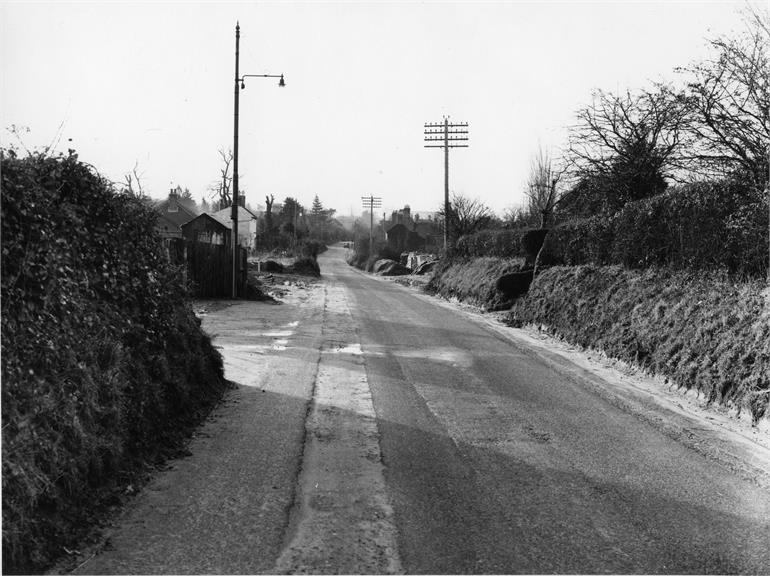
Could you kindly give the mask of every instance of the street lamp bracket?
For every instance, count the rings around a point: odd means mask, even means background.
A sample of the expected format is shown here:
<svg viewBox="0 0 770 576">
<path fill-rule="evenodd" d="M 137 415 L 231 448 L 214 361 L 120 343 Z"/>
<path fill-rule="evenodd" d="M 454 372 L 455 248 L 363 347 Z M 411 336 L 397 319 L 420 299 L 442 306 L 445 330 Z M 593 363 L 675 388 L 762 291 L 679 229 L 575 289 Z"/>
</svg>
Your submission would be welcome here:
<svg viewBox="0 0 770 576">
<path fill-rule="evenodd" d="M 244 75 L 237 79 L 240 84 L 241 89 L 245 89 L 245 84 L 244 80 L 248 77 L 267 78 L 279 78 L 278 87 L 285 87 L 285 82 L 283 74 L 277 75 L 264 74 L 262 75 Z"/>
</svg>

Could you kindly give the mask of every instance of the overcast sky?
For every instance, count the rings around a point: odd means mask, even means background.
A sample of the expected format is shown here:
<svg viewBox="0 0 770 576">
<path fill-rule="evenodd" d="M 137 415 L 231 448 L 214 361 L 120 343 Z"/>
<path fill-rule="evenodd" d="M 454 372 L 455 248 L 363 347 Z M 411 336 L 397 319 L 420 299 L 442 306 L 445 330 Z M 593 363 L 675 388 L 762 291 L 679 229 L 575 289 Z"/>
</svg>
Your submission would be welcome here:
<svg viewBox="0 0 770 576">
<path fill-rule="evenodd" d="M 592 89 L 624 90 L 675 77 L 673 68 L 706 56 L 705 38 L 742 29 L 739 11 L 745 2 L 186 2 L 1 2 L 0 7 L 0 109 L 3 147 L 15 141 L 6 128 L 12 124 L 30 128 L 22 137 L 28 149 L 58 143 L 57 151 L 72 149 L 116 182 L 137 163 L 146 189 L 154 198 L 164 197 L 171 186 L 188 187 L 198 201 L 219 175 L 218 149 L 232 148 L 235 24 L 241 22 L 240 74 L 285 74 L 287 87 L 281 89 L 273 79 L 250 79 L 240 95 L 240 186 L 250 204 L 263 204 L 265 195 L 292 196 L 309 207 L 315 194 L 341 214 L 360 213 L 362 195 L 381 196 L 385 212 L 410 203 L 414 211 L 438 209 L 443 197 L 443 151 L 423 148 L 423 123 L 450 120 L 469 123 L 469 148 L 450 151 L 450 189 L 484 201 L 498 213 L 520 202 L 531 159 L 541 145 L 557 154 L 576 109 L 589 102 Z"/>
</svg>

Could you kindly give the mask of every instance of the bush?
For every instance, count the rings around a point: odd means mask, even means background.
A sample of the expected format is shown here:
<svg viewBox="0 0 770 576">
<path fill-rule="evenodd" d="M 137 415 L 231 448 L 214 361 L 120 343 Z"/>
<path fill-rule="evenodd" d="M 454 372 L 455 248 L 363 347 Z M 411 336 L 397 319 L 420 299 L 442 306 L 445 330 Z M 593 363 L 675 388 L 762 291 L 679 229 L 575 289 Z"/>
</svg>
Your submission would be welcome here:
<svg viewBox="0 0 770 576">
<path fill-rule="evenodd" d="M 372 271 L 378 275 L 387 276 L 397 276 L 406 275 L 410 273 L 409 269 L 400 263 L 390 259 L 383 259 L 375 262 Z"/>
<path fill-rule="evenodd" d="M 280 263 L 273 260 L 267 260 L 261 263 L 260 266 L 261 271 L 265 272 L 278 273 L 283 273 L 284 269 L 284 265 Z"/>
<path fill-rule="evenodd" d="M 369 244 L 368 239 L 360 239 L 355 241 L 353 253 L 347 259 L 348 264 L 355 267 L 369 272 L 373 272 L 374 266 L 377 261 L 385 259 L 399 261 L 400 259 L 400 253 L 392 249 L 386 244 L 379 242 L 375 243 L 373 253 L 369 255 Z"/>
<path fill-rule="evenodd" d="M 732 276 L 764 278 L 768 264 L 768 207 L 760 192 L 729 181 L 685 185 L 653 197 L 628 204 L 613 216 L 597 216 L 568 223 L 553 229 L 546 238 L 543 262 L 566 265 L 593 264 L 604 265 L 621 264 L 631 268 L 642 268 L 650 266 L 671 266 L 696 270 L 727 270 Z"/>
<path fill-rule="evenodd" d="M 53 158 L 35 154 L 20 160 L 12 153 L 2 155 L 2 345 L 3 569 L 31 571 L 44 566 L 63 545 L 72 545 L 87 517 L 86 511 L 98 502 L 99 490 L 173 443 L 219 397 L 224 387 L 221 358 L 200 328 L 189 304 L 179 271 L 169 265 L 154 230 L 155 214 L 150 205 L 118 192 L 74 156 Z"/>
<path fill-rule="evenodd" d="M 490 257 L 480 258 L 455 258 L 451 260 L 442 260 L 435 269 L 432 277 L 426 288 L 429 291 L 440 295 L 446 298 L 454 298 L 481 307 L 486 310 L 497 310 L 509 308 L 513 301 L 497 288 L 498 280 L 504 275 L 520 271 L 525 263 L 522 258 L 509 259 Z"/>
<path fill-rule="evenodd" d="M 304 257 L 302 258 L 298 258 L 292 265 L 288 267 L 287 272 L 293 274 L 320 277 L 320 268 L 316 259 L 309 257 Z"/>
<path fill-rule="evenodd" d="M 547 229 L 503 229 L 499 230 L 485 230 L 461 237 L 458 241 L 454 251 L 455 255 L 465 257 L 475 257 L 524 258 L 529 265 L 533 263 L 542 245 L 548 231 Z"/>
<path fill-rule="evenodd" d="M 326 251 L 328 248 L 326 244 L 317 240 L 307 240 L 302 242 L 298 251 L 301 257 L 315 259 L 320 254 Z"/>
<path fill-rule="evenodd" d="M 749 409 L 755 421 L 766 414 L 770 393 L 770 290 L 759 280 L 737 283 L 727 276 L 701 272 L 677 272 L 667 269 L 630 270 L 619 266 L 552 267 L 538 274 L 527 295 L 516 302 L 510 314 L 510 322 L 515 325 L 532 324 L 543 326 L 551 333 L 583 346 L 601 350 L 614 357 L 638 364 L 654 373 L 667 376 L 679 387 L 696 389 L 709 399 Z"/>
</svg>

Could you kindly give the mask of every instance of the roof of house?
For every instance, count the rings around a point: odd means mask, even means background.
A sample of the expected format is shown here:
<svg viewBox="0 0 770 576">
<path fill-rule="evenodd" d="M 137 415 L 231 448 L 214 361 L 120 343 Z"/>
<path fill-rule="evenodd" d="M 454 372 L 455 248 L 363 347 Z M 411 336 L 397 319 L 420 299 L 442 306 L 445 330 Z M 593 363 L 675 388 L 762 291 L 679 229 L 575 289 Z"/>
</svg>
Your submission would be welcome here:
<svg viewBox="0 0 770 576">
<path fill-rule="evenodd" d="M 156 229 L 162 230 L 169 233 L 173 234 L 177 234 L 181 235 L 181 227 L 174 221 L 168 218 L 165 213 L 159 213 L 156 222 Z"/>
<path fill-rule="evenodd" d="M 211 215 L 206 213 L 202 213 L 191 220 L 182 225 L 181 227 L 184 228 L 193 223 L 200 220 L 205 220 L 209 221 L 217 226 L 221 227 L 225 229 L 230 230 L 231 228 L 230 224 L 222 221 L 216 218 Z"/>
<path fill-rule="evenodd" d="M 196 217 L 197 213 L 194 211 L 177 202 L 177 211 L 168 211 L 169 203 L 168 198 L 156 204 L 156 208 L 166 220 L 178 226 L 180 226 Z"/>
<path fill-rule="evenodd" d="M 399 227 L 404 229 L 408 231 L 411 229 L 404 224 L 400 222 L 395 224 L 394 224 L 386 228 L 386 233 L 390 234 L 392 231 L 396 231 Z"/>
<path fill-rule="evenodd" d="M 215 218 L 229 227 L 230 226 L 232 211 L 231 206 L 210 214 Z M 238 221 L 241 222 L 253 220 L 259 218 L 253 212 L 242 206 L 238 206 Z"/>
</svg>

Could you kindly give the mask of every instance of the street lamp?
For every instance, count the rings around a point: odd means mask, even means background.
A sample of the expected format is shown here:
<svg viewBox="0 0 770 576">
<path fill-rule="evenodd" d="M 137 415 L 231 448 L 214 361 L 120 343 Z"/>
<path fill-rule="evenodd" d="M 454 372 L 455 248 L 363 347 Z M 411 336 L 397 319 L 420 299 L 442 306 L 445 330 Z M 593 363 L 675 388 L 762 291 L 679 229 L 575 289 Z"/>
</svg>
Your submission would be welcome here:
<svg viewBox="0 0 770 576">
<path fill-rule="evenodd" d="M 232 264 L 232 299 L 237 298 L 239 252 L 238 247 L 238 218 L 239 196 L 238 171 L 239 141 L 239 90 L 245 88 L 245 78 L 249 77 L 264 78 L 279 78 L 278 87 L 285 87 L 284 75 L 239 75 L 239 46 L 240 30 L 239 23 L 236 23 L 235 69 L 234 98 L 234 132 L 233 155 L 233 177 L 232 188 L 233 192 L 231 216 L 232 222 L 232 243 L 233 247 Z"/>
</svg>

